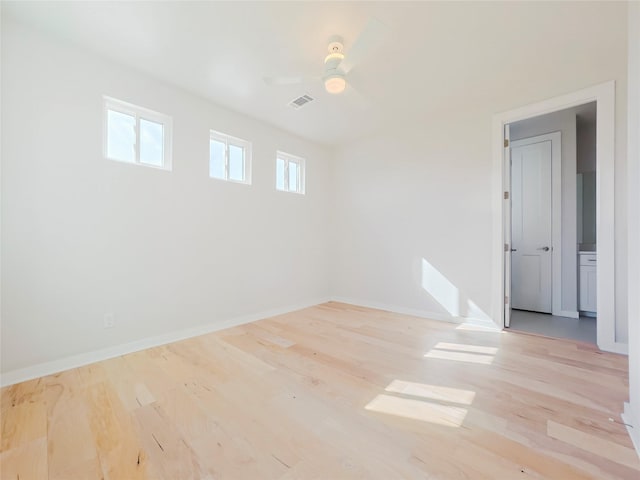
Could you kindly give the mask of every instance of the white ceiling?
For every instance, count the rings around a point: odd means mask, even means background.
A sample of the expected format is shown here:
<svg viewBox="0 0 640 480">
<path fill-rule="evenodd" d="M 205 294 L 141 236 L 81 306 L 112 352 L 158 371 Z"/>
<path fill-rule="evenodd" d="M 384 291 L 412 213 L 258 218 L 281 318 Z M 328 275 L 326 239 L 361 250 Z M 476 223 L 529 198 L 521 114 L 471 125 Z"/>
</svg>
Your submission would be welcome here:
<svg viewBox="0 0 640 480">
<path fill-rule="evenodd" d="M 557 10 L 570 7 L 556 4 L 392 2 L 133 2 L 2 2 L 2 17 L 11 17 L 212 100 L 216 103 L 260 119 L 306 138 L 329 145 L 339 145 L 378 132 L 392 124 L 462 106 L 465 102 L 498 98 L 504 85 L 494 79 L 531 84 L 548 78 L 541 52 L 554 52 L 552 41 L 557 35 L 540 35 L 540 26 L 547 34 L 589 28 L 597 36 L 592 25 L 573 26 Z M 359 97 L 348 90 L 344 95 L 332 96 L 324 92 L 321 82 L 301 86 L 267 87 L 261 79 L 266 75 L 321 75 L 329 36 L 338 34 L 344 37 L 346 52 L 372 15 L 391 28 L 388 40 L 374 55 L 351 71 L 349 81 L 358 87 Z M 306 92 L 317 99 L 297 112 L 286 105 L 292 100 Z M 522 71 L 533 61 L 538 67 Z M 544 9 L 556 9 L 551 15 Z"/>
</svg>

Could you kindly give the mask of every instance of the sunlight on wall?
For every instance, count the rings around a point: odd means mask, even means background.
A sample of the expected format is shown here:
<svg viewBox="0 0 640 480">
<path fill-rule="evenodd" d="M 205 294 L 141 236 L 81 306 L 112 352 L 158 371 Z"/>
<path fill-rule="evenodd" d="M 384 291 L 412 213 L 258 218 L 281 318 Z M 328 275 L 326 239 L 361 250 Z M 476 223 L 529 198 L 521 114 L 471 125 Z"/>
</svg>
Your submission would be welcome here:
<svg viewBox="0 0 640 480">
<path fill-rule="evenodd" d="M 439 271 L 423 258 L 422 261 L 422 286 L 451 316 L 460 316 L 459 303 L 459 292 L 456 286 L 454 285 L 443 275 Z"/>
<path fill-rule="evenodd" d="M 411 396 L 466 405 L 470 405 L 473 401 L 475 397 L 475 392 L 467 390 L 413 382 L 399 380 L 395 380 L 384 389 L 388 392 L 398 393 Z"/>
<path fill-rule="evenodd" d="M 491 319 L 478 305 L 468 298 L 444 275 L 424 258 L 421 259 L 421 287 L 442 306 L 451 316 L 468 318 L 482 321 L 484 326 L 491 328 L 494 324 Z"/>
<path fill-rule="evenodd" d="M 462 424 L 467 413 L 467 408 L 428 402 L 420 400 L 399 397 L 383 394 L 379 394 L 370 403 L 365 406 L 366 410 L 378 412 L 450 427 L 460 427 Z"/>
<path fill-rule="evenodd" d="M 471 300 L 467 300 L 467 309 L 466 316 L 474 318 L 491 322 L 492 325 L 495 325 L 491 319 L 488 314 L 483 311 Z"/>
</svg>

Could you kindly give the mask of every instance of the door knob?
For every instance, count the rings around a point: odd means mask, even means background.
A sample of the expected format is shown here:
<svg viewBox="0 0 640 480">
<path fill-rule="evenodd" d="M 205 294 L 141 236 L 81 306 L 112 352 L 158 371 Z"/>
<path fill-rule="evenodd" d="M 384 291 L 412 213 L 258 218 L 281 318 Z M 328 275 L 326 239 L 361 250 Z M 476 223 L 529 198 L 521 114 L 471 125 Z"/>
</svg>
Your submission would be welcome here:
<svg viewBox="0 0 640 480">
<path fill-rule="evenodd" d="M 550 250 L 551 249 L 547 246 L 543 247 L 537 249 L 540 250 L 541 250 L 546 252 Z"/>
</svg>

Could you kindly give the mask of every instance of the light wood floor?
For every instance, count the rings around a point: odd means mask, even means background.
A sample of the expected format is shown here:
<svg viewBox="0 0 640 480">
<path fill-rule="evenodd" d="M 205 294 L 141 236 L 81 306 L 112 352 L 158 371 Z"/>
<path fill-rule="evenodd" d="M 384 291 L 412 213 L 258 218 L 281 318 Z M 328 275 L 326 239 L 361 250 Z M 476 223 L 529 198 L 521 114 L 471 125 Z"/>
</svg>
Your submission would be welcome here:
<svg viewBox="0 0 640 480">
<path fill-rule="evenodd" d="M 601 353 L 586 344 L 516 333 L 478 331 L 449 324 L 335 303 L 328 304 L 125 356 L 2 389 L 1 479 L 191 479 L 206 478 L 261 479 L 422 478 L 435 479 L 640 479 L 640 464 L 618 415 L 628 395 L 626 357 Z"/>
</svg>

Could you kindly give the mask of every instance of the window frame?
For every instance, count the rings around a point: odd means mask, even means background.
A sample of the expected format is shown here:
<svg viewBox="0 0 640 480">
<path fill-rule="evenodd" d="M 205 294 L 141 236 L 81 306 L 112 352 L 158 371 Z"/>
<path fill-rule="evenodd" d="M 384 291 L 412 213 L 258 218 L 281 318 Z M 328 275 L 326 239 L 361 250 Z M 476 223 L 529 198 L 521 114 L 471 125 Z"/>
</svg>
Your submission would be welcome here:
<svg viewBox="0 0 640 480">
<path fill-rule="evenodd" d="M 107 96 L 103 96 L 103 155 L 105 159 L 122 163 L 143 166 L 168 171 L 172 171 L 172 117 L 149 109 Z M 112 111 L 135 117 L 135 142 L 134 149 L 135 155 L 133 161 L 129 161 L 111 157 L 108 154 L 109 125 L 108 116 L 108 111 Z M 141 119 L 162 125 L 163 129 L 163 140 L 162 165 L 156 165 L 145 163 L 140 161 L 140 151 L 141 147 L 140 136 L 140 121 Z"/>
<path fill-rule="evenodd" d="M 247 140 L 236 137 L 217 131 L 210 129 L 209 146 L 209 178 L 222 181 L 247 185 L 251 185 L 251 171 L 252 149 L 252 142 Z M 224 178 L 211 175 L 211 140 L 225 144 L 224 155 Z M 238 180 L 230 178 L 229 173 L 229 160 L 230 162 L 229 149 L 230 145 L 243 148 L 243 180 Z"/>
<path fill-rule="evenodd" d="M 282 151 L 277 151 L 276 158 L 276 166 L 279 159 L 284 161 L 284 188 L 282 189 L 278 188 L 277 167 L 276 170 L 276 190 L 281 192 L 292 193 L 303 195 L 305 195 L 306 187 L 306 175 L 305 177 L 306 170 L 305 159 Z M 297 178 L 298 188 L 294 190 L 290 189 L 289 180 L 289 163 L 296 163 L 298 172 Z"/>
</svg>

